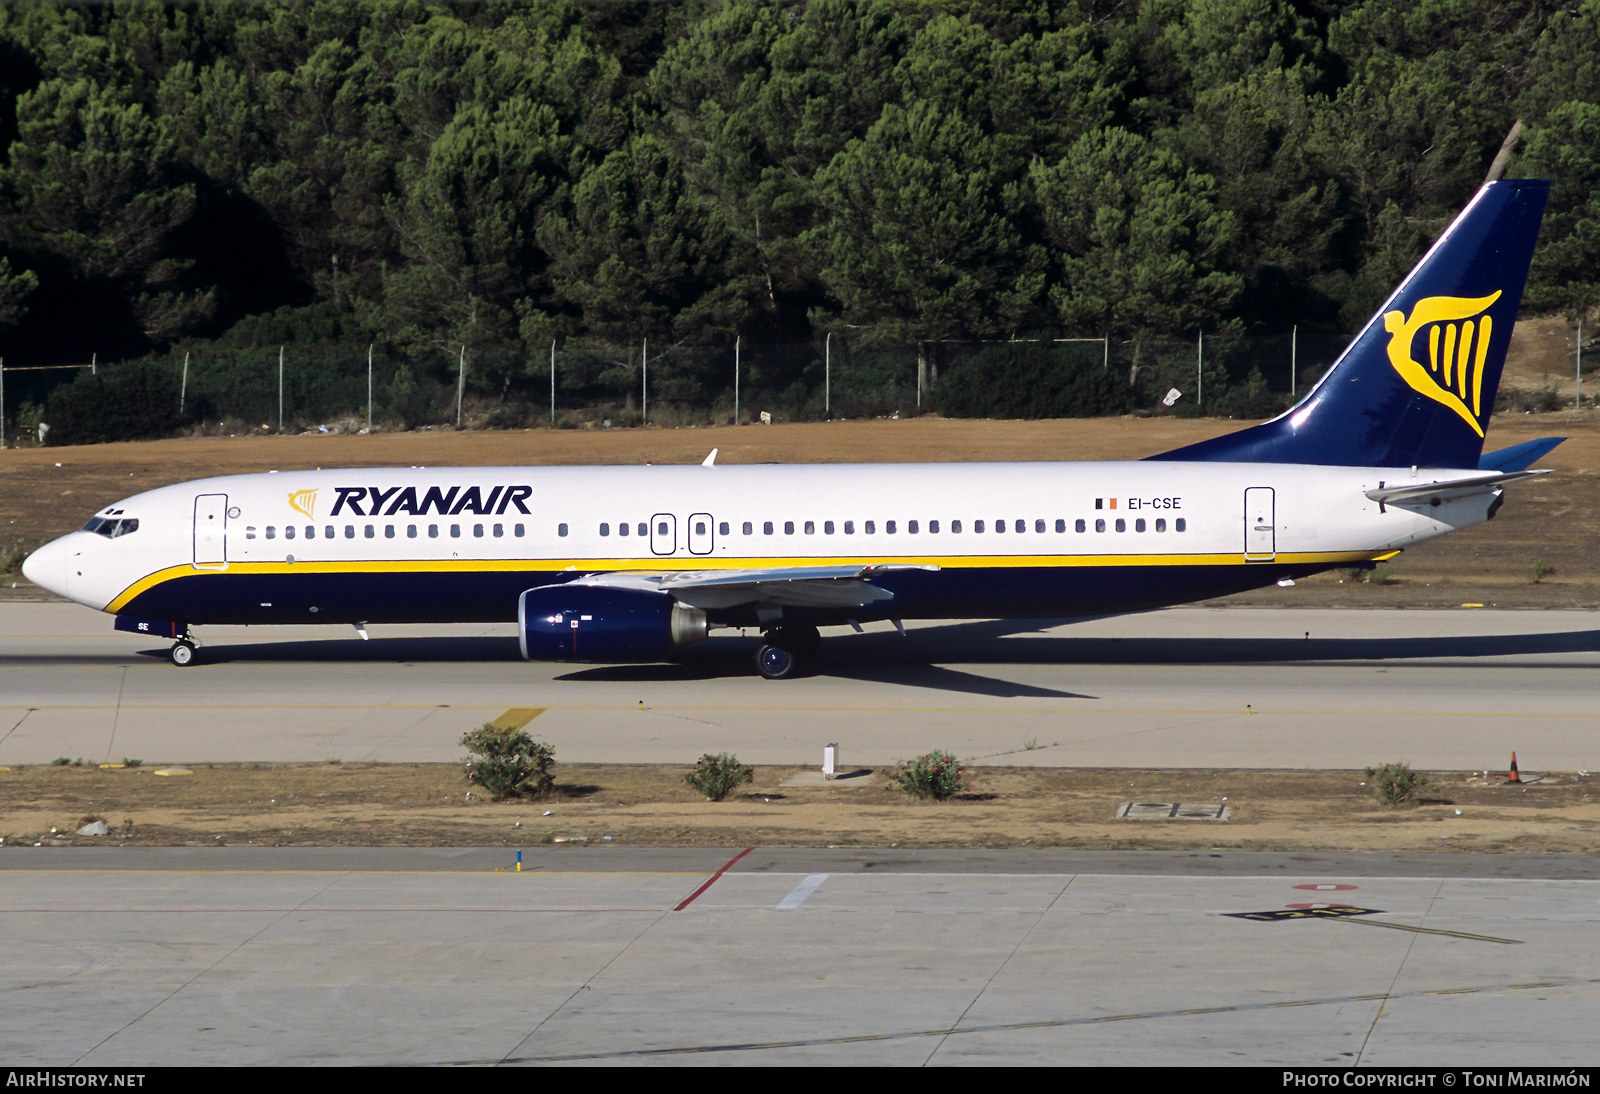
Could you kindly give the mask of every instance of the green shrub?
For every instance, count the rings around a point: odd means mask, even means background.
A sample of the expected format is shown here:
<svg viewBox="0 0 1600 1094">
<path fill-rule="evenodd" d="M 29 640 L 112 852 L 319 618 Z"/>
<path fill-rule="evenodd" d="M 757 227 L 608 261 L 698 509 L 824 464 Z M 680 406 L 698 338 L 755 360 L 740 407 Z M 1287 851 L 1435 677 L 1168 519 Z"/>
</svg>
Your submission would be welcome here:
<svg viewBox="0 0 1600 1094">
<path fill-rule="evenodd" d="M 890 780 L 908 795 L 927 800 L 943 801 L 966 789 L 968 784 L 964 781 L 965 771 L 959 767 L 955 756 L 947 752 L 935 750 L 916 759 L 903 762 L 889 773 Z"/>
<path fill-rule="evenodd" d="M 1100 364 L 1062 347 L 1029 343 L 1007 343 L 986 347 L 944 371 L 934 395 L 940 413 L 948 417 L 1029 418 L 1088 417 L 1128 413 L 1133 407 L 1133 393 L 1121 373 L 1105 371 Z"/>
<path fill-rule="evenodd" d="M 1535 559 L 1530 566 L 1528 572 L 1528 582 L 1538 584 L 1546 577 L 1556 572 L 1555 567 L 1542 559 Z"/>
<path fill-rule="evenodd" d="M 554 782 L 549 770 L 554 762 L 554 749 L 548 744 L 534 741 L 522 730 L 485 724 L 482 728 L 464 733 L 460 744 L 477 758 L 466 763 L 464 773 L 467 780 L 483 788 L 495 801 L 517 796 L 538 796 L 546 793 Z"/>
<path fill-rule="evenodd" d="M 70 445 L 133 440 L 168 436 L 178 428 L 179 381 L 174 371 L 165 366 L 144 361 L 103 367 L 95 373 L 82 373 L 71 383 L 55 389 L 48 401 L 47 419 L 51 426 L 49 445 Z"/>
<path fill-rule="evenodd" d="M 1426 776 L 1413 772 L 1406 763 L 1390 763 L 1377 768 L 1367 767 L 1365 774 L 1377 800 L 1382 804 L 1399 805 L 1411 802 L 1416 794 L 1433 789 Z"/>
<path fill-rule="evenodd" d="M 753 781 L 753 768 L 740 763 L 733 753 L 706 754 L 700 757 L 691 773 L 685 776 L 684 783 L 714 801 L 721 801 L 736 787 Z"/>
</svg>

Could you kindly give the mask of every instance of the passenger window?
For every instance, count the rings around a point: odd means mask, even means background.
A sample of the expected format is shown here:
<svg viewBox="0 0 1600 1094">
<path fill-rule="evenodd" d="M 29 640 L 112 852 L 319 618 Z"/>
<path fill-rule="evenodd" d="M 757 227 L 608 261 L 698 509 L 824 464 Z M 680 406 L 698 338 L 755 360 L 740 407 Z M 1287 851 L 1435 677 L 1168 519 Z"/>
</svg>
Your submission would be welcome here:
<svg viewBox="0 0 1600 1094">
<path fill-rule="evenodd" d="M 835 531 L 835 526 L 833 521 L 825 521 L 823 526 L 825 535 L 833 535 Z"/>
<path fill-rule="evenodd" d="M 1046 530 L 1046 523 L 1042 518 L 1035 521 L 1035 533 L 1044 533 Z"/>
<path fill-rule="evenodd" d="M 256 529 L 252 526 L 247 526 L 245 529 L 245 538 L 248 540 L 252 540 L 256 538 Z"/>
<path fill-rule="evenodd" d="M 314 526 L 307 526 L 305 530 L 305 538 L 310 539 L 316 538 L 316 535 Z"/>
<path fill-rule="evenodd" d="M 375 526 L 369 525 L 364 526 L 364 538 L 371 539 L 375 538 L 376 532 Z M 392 530 L 390 534 L 392 537 Z"/>
<path fill-rule="evenodd" d="M 495 538 L 502 538 L 504 534 L 504 525 L 496 523 L 492 527 L 492 533 Z"/>
<path fill-rule="evenodd" d="M 938 520 L 931 520 L 929 523 L 929 534 L 939 534 L 940 529 Z"/>
<path fill-rule="evenodd" d="M 626 522 L 620 522 L 618 526 L 618 535 L 625 537 L 629 535 L 631 530 L 630 524 Z"/>
<path fill-rule="evenodd" d="M 660 522 L 657 526 L 657 532 L 660 536 L 667 537 L 670 533 L 670 525 L 666 522 Z"/>
<path fill-rule="evenodd" d="M 1135 520 L 1135 531 L 1141 533 L 1146 532 L 1146 519 L 1140 518 Z"/>
<path fill-rule="evenodd" d="M 353 525 L 345 525 L 345 538 L 352 539 L 356 537 L 355 528 Z"/>
<path fill-rule="evenodd" d="M 1115 522 L 1115 531 L 1121 533 L 1126 531 L 1126 521 L 1119 517 Z"/>
<path fill-rule="evenodd" d="M 1057 519 L 1055 522 L 1055 532 L 1060 533 L 1065 533 L 1067 529 L 1065 519 Z"/>
<path fill-rule="evenodd" d="M 980 534 L 985 531 L 985 522 L 980 519 L 974 521 L 974 532 Z"/>
<path fill-rule="evenodd" d="M 525 536 L 525 526 L 520 523 L 514 525 L 513 530 L 514 537 L 521 538 Z"/>
<path fill-rule="evenodd" d="M 772 521 L 763 522 L 763 534 L 770 536 L 774 534 L 774 525 Z"/>
<path fill-rule="evenodd" d="M 1015 520 L 1014 531 L 1020 534 L 1026 531 L 1026 521 L 1021 519 Z"/>
<path fill-rule="evenodd" d="M 296 538 L 296 531 L 294 526 L 286 526 L 284 533 L 284 538 L 288 539 L 292 539 Z"/>
<path fill-rule="evenodd" d="M 484 534 L 484 526 L 481 524 L 475 524 L 473 527 L 473 534 L 475 538 L 483 538 Z"/>
<path fill-rule="evenodd" d="M 885 522 L 885 530 L 886 534 L 895 534 L 897 530 L 895 521 L 891 520 Z"/>
<path fill-rule="evenodd" d="M 416 525 L 407 525 L 407 538 L 416 539 L 418 535 L 417 527 Z"/>
<path fill-rule="evenodd" d="M 795 526 L 793 521 L 785 521 L 784 526 L 784 535 L 793 535 L 795 531 Z"/>
<path fill-rule="evenodd" d="M 1075 520 L 1074 527 L 1075 531 L 1079 533 L 1085 532 L 1087 527 L 1084 519 L 1080 518 Z"/>
<path fill-rule="evenodd" d="M 907 530 L 909 534 L 918 534 L 919 530 L 918 520 L 909 520 Z"/>
<path fill-rule="evenodd" d="M 1104 533 L 1106 530 L 1106 521 L 1102 518 L 1096 518 L 1094 526 L 1096 533 Z"/>
<path fill-rule="evenodd" d="M 805 534 L 810 535 L 815 534 L 815 525 L 814 521 L 804 521 L 803 530 Z"/>
<path fill-rule="evenodd" d="M 324 533 L 324 538 L 331 539 L 336 538 L 336 530 L 334 526 L 325 526 Z M 347 527 L 349 530 L 347 534 L 349 538 L 353 538 L 353 528 Z"/>
<path fill-rule="evenodd" d="M 719 535 L 726 537 L 730 534 L 730 526 L 728 522 L 719 522 Z"/>
<path fill-rule="evenodd" d="M 427 533 L 429 538 L 438 538 L 439 532 L 438 526 L 434 524 L 429 524 Z"/>
<path fill-rule="evenodd" d="M 961 520 L 953 520 L 951 523 L 951 533 L 958 534 L 962 532 Z"/>
<path fill-rule="evenodd" d="M 848 520 L 843 523 L 843 530 L 844 534 L 849 535 L 855 534 L 855 529 L 853 521 Z"/>
<path fill-rule="evenodd" d="M 1186 531 L 1186 518 L 1176 518 L 1174 524 L 1175 531 L 1180 533 Z"/>
<path fill-rule="evenodd" d="M 1006 530 L 1006 523 L 1004 519 L 994 521 L 994 529 L 996 533 L 1004 533 Z"/>
<path fill-rule="evenodd" d="M 608 523 L 602 522 L 599 526 L 599 535 L 602 537 L 609 537 L 610 533 L 610 527 Z"/>
<path fill-rule="evenodd" d="M 864 522 L 864 533 L 870 535 L 875 533 L 875 522 L 870 520 Z"/>
<path fill-rule="evenodd" d="M 637 536 L 644 537 L 648 535 L 648 526 L 647 522 L 639 522 L 637 525 Z"/>
<path fill-rule="evenodd" d="M 270 540 L 275 538 L 275 526 L 267 526 L 265 530 L 265 538 Z"/>
<path fill-rule="evenodd" d="M 558 537 L 568 537 L 568 525 L 565 523 L 558 523 Z"/>
<path fill-rule="evenodd" d="M 754 534 L 753 523 L 748 521 L 742 523 L 742 534 L 748 536 Z"/>
<path fill-rule="evenodd" d="M 1166 532 L 1166 522 L 1165 518 L 1157 518 L 1155 521 L 1154 530 L 1158 533 Z"/>
</svg>

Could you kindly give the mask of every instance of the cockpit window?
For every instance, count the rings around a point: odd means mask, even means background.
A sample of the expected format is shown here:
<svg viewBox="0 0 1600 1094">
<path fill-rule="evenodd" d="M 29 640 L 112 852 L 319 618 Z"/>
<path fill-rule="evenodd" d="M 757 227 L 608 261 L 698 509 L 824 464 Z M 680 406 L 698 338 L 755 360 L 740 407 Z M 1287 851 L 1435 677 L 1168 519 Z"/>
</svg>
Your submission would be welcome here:
<svg viewBox="0 0 1600 1094">
<path fill-rule="evenodd" d="M 137 518 L 126 518 L 122 519 L 94 517 L 81 530 L 98 534 L 110 539 L 136 532 L 140 526 Z"/>
</svg>

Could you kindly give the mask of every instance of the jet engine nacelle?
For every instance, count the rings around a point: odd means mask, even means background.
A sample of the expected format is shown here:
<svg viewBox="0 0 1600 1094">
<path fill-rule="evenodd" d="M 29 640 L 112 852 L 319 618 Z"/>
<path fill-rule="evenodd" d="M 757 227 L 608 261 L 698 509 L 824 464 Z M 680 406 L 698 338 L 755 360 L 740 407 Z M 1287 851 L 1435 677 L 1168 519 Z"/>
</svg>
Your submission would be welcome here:
<svg viewBox="0 0 1600 1094">
<path fill-rule="evenodd" d="M 519 634 L 522 656 L 529 660 L 592 662 L 645 662 L 665 659 L 674 648 L 706 638 L 708 628 L 704 610 L 680 604 L 666 594 L 577 584 L 563 584 L 526 590 L 519 599 Z"/>
</svg>

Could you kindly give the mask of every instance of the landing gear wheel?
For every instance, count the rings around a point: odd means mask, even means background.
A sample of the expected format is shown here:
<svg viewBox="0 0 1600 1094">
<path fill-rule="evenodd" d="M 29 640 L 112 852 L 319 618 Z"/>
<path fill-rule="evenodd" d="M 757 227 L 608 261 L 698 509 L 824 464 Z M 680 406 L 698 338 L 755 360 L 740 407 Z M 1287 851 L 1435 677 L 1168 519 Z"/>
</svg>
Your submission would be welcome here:
<svg viewBox="0 0 1600 1094">
<path fill-rule="evenodd" d="M 774 680 L 788 678 L 794 674 L 799 664 L 799 659 L 794 652 L 782 646 L 764 642 L 757 651 L 755 661 L 758 672 L 765 679 Z"/>
<path fill-rule="evenodd" d="M 169 657 L 173 665 L 180 667 L 186 667 L 193 663 L 196 658 L 196 646 L 187 640 L 180 640 L 173 645 L 169 652 Z"/>
</svg>

